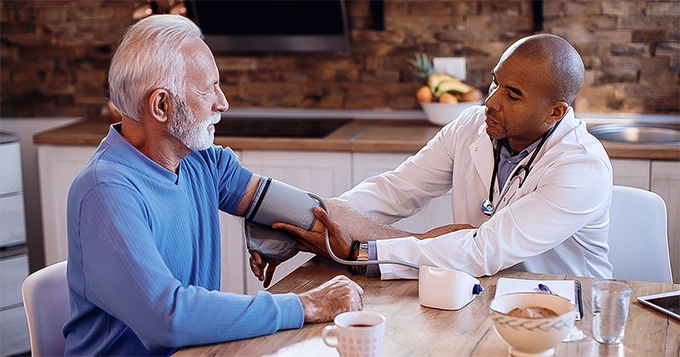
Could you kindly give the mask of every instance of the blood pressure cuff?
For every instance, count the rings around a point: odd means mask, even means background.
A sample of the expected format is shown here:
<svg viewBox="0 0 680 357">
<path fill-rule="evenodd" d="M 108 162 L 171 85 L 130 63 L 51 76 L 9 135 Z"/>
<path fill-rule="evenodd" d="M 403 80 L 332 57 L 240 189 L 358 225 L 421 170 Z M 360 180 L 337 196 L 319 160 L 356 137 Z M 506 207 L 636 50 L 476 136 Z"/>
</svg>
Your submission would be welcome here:
<svg viewBox="0 0 680 357">
<path fill-rule="evenodd" d="M 274 229 L 269 226 L 259 224 L 250 220 L 246 220 L 244 225 L 245 231 L 246 243 L 248 251 L 254 251 L 266 258 L 277 260 L 285 260 L 291 256 L 296 250 L 298 244 L 296 240 L 290 236 L 284 231 Z"/>
<path fill-rule="evenodd" d="M 317 220 L 312 211 L 313 207 L 320 206 L 320 202 L 308 195 L 305 191 L 277 180 L 262 176 L 260 180 L 258 187 L 245 215 L 246 221 L 244 226 L 247 246 L 249 250 L 255 251 L 266 258 L 282 260 L 288 257 L 297 247 L 297 242 L 283 231 L 272 229 L 271 225 L 276 222 L 282 222 L 297 226 L 310 231 Z"/>
</svg>

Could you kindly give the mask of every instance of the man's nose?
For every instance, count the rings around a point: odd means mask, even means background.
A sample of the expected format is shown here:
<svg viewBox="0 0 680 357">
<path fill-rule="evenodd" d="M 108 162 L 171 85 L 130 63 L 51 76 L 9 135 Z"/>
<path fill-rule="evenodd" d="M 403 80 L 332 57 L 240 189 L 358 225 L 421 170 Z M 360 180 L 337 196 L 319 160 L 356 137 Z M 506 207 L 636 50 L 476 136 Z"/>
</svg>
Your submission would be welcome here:
<svg viewBox="0 0 680 357">
<path fill-rule="evenodd" d="M 228 110 L 229 108 L 229 104 L 222 90 L 218 86 L 217 91 L 217 100 L 213 107 L 213 111 L 220 112 L 224 112 Z"/>
<path fill-rule="evenodd" d="M 486 99 L 484 101 L 484 105 L 488 108 L 490 108 L 496 110 L 498 109 L 494 106 L 496 104 L 495 97 L 495 93 L 498 92 L 494 90 L 490 90 L 488 95 Z"/>
</svg>

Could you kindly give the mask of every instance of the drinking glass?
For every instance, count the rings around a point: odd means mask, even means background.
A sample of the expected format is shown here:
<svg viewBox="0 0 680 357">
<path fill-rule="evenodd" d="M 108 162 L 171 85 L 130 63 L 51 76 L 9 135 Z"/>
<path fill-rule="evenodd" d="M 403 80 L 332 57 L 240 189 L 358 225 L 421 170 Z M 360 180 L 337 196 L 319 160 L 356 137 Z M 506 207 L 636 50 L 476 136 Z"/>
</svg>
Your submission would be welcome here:
<svg viewBox="0 0 680 357">
<path fill-rule="evenodd" d="M 631 291 L 631 287 L 626 283 L 615 281 L 603 281 L 592 284 L 592 307 L 593 311 L 592 326 L 593 338 L 598 342 L 604 344 L 618 344 L 623 341 L 628 312 Z"/>
</svg>

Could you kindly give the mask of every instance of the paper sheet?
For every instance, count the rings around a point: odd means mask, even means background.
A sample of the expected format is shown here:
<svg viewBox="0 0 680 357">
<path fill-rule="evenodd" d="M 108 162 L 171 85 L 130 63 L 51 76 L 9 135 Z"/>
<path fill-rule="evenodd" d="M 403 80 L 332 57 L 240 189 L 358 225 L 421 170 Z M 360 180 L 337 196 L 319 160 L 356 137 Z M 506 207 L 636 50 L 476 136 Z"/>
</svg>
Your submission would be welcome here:
<svg viewBox="0 0 680 357">
<path fill-rule="evenodd" d="M 542 292 L 538 287 L 539 282 L 546 285 L 554 292 L 558 295 L 568 298 L 571 302 L 575 303 L 575 291 L 574 280 L 533 280 L 506 278 L 499 278 L 497 283 L 495 297 L 516 292 Z"/>
</svg>

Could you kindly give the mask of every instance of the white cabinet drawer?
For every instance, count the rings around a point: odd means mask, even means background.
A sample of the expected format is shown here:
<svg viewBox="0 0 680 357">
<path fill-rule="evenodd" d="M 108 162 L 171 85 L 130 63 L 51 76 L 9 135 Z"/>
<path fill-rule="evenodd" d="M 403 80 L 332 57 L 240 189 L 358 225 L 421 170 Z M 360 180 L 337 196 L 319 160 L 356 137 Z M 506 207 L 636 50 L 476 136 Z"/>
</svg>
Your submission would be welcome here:
<svg viewBox="0 0 680 357">
<path fill-rule="evenodd" d="M 0 335 L 2 338 L 0 341 L 0 356 L 9 356 L 22 354 L 30 350 L 30 345 L 27 322 L 23 306 L 19 306 L 6 310 L 0 311 Z"/>
<path fill-rule="evenodd" d="M 29 275 L 28 266 L 28 258 L 26 254 L 0 259 L 0 307 L 4 308 L 9 306 L 21 304 L 21 286 L 24 280 Z"/>
<path fill-rule="evenodd" d="M 2 165 L 2 170 L 0 170 L 0 195 L 1 195 L 13 192 L 22 191 L 22 182 L 20 149 L 19 142 L 10 142 L 1 144 L 0 145 L 0 162 Z"/>
<path fill-rule="evenodd" d="M 5 246 L 26 242 L 26 233 L 24 207 L 24 200 L 23 196 L 20 192 L 9 196 L 0 197 L 0 246 Z"/>
</svg>

